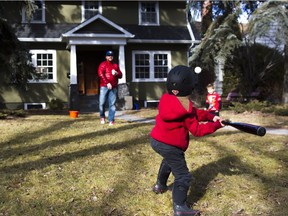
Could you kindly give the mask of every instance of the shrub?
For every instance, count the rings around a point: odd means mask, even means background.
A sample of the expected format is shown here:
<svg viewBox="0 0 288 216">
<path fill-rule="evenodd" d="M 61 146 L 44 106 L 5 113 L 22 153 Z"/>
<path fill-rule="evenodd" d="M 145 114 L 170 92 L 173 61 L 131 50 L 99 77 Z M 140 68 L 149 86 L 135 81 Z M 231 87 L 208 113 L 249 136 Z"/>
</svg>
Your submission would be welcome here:
<svg viewBox="0 0 288 216">
<path fill-rule="evenodd" d="M 249 112 L 257 111 L 261 111 L 271 107 L 269 107 L 269 103 L 265 101 L 263 102 L 261 102 L 257 100 L 253 100 L 247 103 L 233 102 L 232 104 L 234 105 L 230 109 L 237 113 L 242 113 L 246 111 Z"/>
<path fill-rule="evenodd" d="M 1 110 L 0 113 L 0 119 L 5 119 L 9 116 L 20 117 L 25 117 L 26 115 L 25 111 L 23 110 Z"/>
<path fill-rule="evenodd" d="M 50 109 L 53 110 L 62 110 L 64 106 L 63 102 L 59 99 L 51 99 L 51 100 L 48 104 Z"/>
<path fill-rule="evenodd" d="M 275 109 L 274 113 L 276 114 L 274 115 L 284 116 L 288 116 L 288 108 L 277 108 L 279 109 Z"/>
</svg>

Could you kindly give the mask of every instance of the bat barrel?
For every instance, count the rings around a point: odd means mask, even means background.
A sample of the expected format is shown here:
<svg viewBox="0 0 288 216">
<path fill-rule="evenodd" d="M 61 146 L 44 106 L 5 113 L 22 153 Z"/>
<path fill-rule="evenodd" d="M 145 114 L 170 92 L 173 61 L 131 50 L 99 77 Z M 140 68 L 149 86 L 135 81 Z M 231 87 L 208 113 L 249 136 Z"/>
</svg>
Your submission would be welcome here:
<svg viewBox="0 0 288 216">
<path fill-rule="evenodd" d="M 263 127 L 255 125 L 245 123 L 233 122 L 226 121 L 222 121 L 223 124 L 232 126 L 233 127 L 244 132 L 249 133 L 260 136 L 264 136 L 266 133 L 266 129 Z"/>
<path fill-rule="evenodd" d="M 266 133 L 266 129 L 263 127 L 259 126 L 259 128 L 257 130 L 257 135 L 262 136 L 264 136 Z"/>
</svg>

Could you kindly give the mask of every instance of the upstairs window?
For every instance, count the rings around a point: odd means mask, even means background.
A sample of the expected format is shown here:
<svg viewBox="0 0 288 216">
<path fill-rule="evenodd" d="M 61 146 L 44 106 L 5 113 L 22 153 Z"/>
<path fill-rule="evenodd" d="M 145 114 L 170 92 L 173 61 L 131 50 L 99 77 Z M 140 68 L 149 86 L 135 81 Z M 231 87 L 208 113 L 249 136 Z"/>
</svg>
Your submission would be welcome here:
<svg viewBox="0 0 288 216">
<path fill-rule="evenodd" d="M 133 54 L 132 58 L 133 64 L 133 81 L 136 82 L 146 82 L 144 81 L 153 82 L 166 81 L 167 76 L 169 71 L 171 67 L 171 52 L 169 51 L 134 51 Z"/>
<path fill-rule="evenodd" d="M 150 1 L 148 2 L 139 2 L 139 25 L 159 25 L 159 9 L 158 2 Z"/>
<path fill-rule="evenodd" d="M 32 23 L 45 23 L 45 4 L 44 0 L 35 0 L 34 5 L 33 3 L 33 8 L 29 8 L 26 6 L 25 5 L 22 9 L 22 22 L 25 23 L 29 22 Z M 29 16 L 29 11 L 27 10 L 31 10 L 31 16 Z"/>
<path fill-rule="evenodd" d="M 85 1 L 83 0 L 82 3 L 82 21 L 84 21 L 100 13 L 100 14 L 102 13 L 102 9 L 100 1 Z"/>
<path fill-rule="evenodd" d="M 38 74 L 39 73 L 42 77 L 46 78 L 44 79 L 36 80 L 32 79 L 31 78 L 30 83 L 36 82 L 45 83 L 53 83 L 57 82 L 56 75 L 57 77 L 56 68 L 56 51 L 54 50 L 31 50 L 30 52 L 32 55 L 32 62 Z"/>
</svg>

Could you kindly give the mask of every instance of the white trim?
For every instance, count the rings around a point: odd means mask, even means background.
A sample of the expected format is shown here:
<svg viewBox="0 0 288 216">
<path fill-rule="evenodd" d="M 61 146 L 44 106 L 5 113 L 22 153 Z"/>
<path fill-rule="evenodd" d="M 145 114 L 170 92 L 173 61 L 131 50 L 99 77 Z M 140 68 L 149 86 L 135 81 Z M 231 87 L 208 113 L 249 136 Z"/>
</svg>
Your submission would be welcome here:
<svg viewBox="0 0 288 216">
<path fill-rule="evenodd" d="M 167 73 L 170 71 L 171 67 L 171 51 L 163 50 L 164 51 L 158 50 L 135 50 L 133 51 L 132 52 L 132 82 L 166 82 L 167 78 L 154 78 L 154 63 L 153 58 L 155 54 L 166 54 L 167 56 L 167 65 L 168 69 Z M 149 61 L 150 63 L 149 68 L 150 78 L 136 78 L 135 63 L 135 54 L 149 54 Z"/>
<path fill-rule="evenodd" d="M 77 84 L 77 60 L 76 45 L 72 45 L 70 49 L 70 84 Z"/>
<path fill-rule="evenodd" d="M 183 44 L 189 44 L 193 43 L 197 44 L 201 42 L 201 40 L 163 40 L 137 39 L 128 39 L 127 43 L 171 43 L 176 44 L 174 43 Z M 62 42 L 62 38 L 17 38 L 21 41 L 26 42 Z M 117 38 L 117 37 L 121 39 L 123 35 L 118 35 L 98 34 L 94 34 L 95 39 L 90 39 L 89 44 L 91 40 L 93 41 L 97 39 L 97 40 L 101 41 L 101 36 L 102 38 L 103 36 L 104 42 L 106 38 Z M 87 37 L 91 37 L 92 34 L 78 34 L 82 37 L 84 35 Z M 87 40 L 87 38 L 79 38 L 78 36 L 78 40 L 83 39 Z M 75 35 L 71 35 L 70 38 L 73 38 L 74 36 Z M 126 41 L 125 39 L 125 43 L 126 45 Z M 98 43 L 101 44 L 101 42 Z M 105 35 L 105 39 L 104 37 Z"/>
<path fill-rule="evenodd" d="M 189 33 L 192 40 L 193 41 L 195 41 L 195 37 L 191 26 L 188 22 L 187 24 L 187 28 Z"/>
<path fill-rule="evenodd" d="M 144 24 L 142 23 L 141 8 L 141 4 L 146 2 L 144 1 L 139 1 L 138 4 L 138 25 L 143 26 L 158 26 L 160 25 L 159 12 L 159 2 L 157 1 L 153 2 L 155 1 L 150 1 L 152 2 L 156 3 L 155 4 L 156 20 L 156 23 L 144 23 Z"/>
<path fill-rule="evenodd" d="M 157 40 L 151 39 L 153 40 L 145 39 L 128 39 L 128 42 L 131 43 L 172 43 L 176 44 L 174 43 L 185 44 L 190 44 L 194 41 L 190 40 Z"/>
<path fill-rule="evenodd" d="M 123 38 L 123 34 L 97 34 L 91 33 L 88 33 L 84 34 L 75 34 L 71 35 L 71 37 L 69 38 L 76 37 L 97 37 L 112 38 Z"/>
<path fill-rule="evenodd" d="M 37 65 L 35 55 L 40 54 L 52 54 L 52 59 L 53 79 L 35 80 L 29 80 L 29 83 L 57 83 L 57 54 L 56 50 L 43 50 L 34 49 L 30 50 L 30 52 L 32 55 L 32 62 L 35 67 L 37 67 Z"/>
<path fill-rule="evenodd" d="M 148 103 L 159 103 L 160 100 L 145 100 L 144 103 L 144 107 L 147 108 L 148 107 Z"/>
<path fill-rule="evenodd" d="M 118 56 L 119 67 L 122 73 L 122 77 L 123 78 L 119 79 L 119 84 L 126 83 L 126 77 L 125 62 L 125 49 L 124 45 L 120 45 L 119 48 L 119 58 Z"/>
<path fill-rule="evenodd" d="M 62 39 L 60 38 L 17 38 L 21 41 L 26 42 L 62 42 Z"/>
<path fill-rule="evenodd" d="M 29 110 L 28 107 L 30 105 L 42 105 L 42 109 L 46 109 L 46 103 L 24 103 L 24 110 Z"/>
<path fill-rule="evenodd" d="M 76 39 L 70 39 L 68 43 L 68 46 L 73 45 L 127 45 L 126 40 L 122 39 L 116 39 L 112 40 L 108 38 L 78 38 Z"/>
</svg>

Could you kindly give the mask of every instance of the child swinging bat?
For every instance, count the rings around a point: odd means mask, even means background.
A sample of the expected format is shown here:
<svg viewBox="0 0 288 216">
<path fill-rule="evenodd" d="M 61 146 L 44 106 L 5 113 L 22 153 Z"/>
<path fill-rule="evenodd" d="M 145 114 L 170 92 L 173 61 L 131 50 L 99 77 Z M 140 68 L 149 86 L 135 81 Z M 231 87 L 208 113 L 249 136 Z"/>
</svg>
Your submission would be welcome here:
<svg viewBox="0 0 288 216">
<path fill-rule="evenodd" d="M 185 158 L 185 152 L 189 144 L 189 132 L 196 136 L 203 136 L 212 133 L 225 125 L 221 123 L 222 119 L 218 116 L 212 114 L 207 111 L 198 109 L 193 106 L 192 102 L 189 98 L 194 86 L 193 74 L 194 72 L 188 67 L 180 65 L 173 68 L 169 73 L 167 79 L 167 92 L 160 98 L 158 109 L 158 114 L 156 117 L 156 123 L 151 132 L 151 146 L 157 153 L 163 157 L 159 170 L 156 184 L 152 190 L 156 193 L 164 193 L 167 189 L 167 181 L 170 174 L 172 172 L 175 178 L 172 193 L 173 207 L 174 215 L 180 216 L 183 215 L 200 215 L 200 212 L 192 209 L 186 204 L 187 193 L 191 184 L 192 178 L 187 166 Z M 201 121 L 209 121 L 204 124 L 200 124 Z"/>
</svg>

